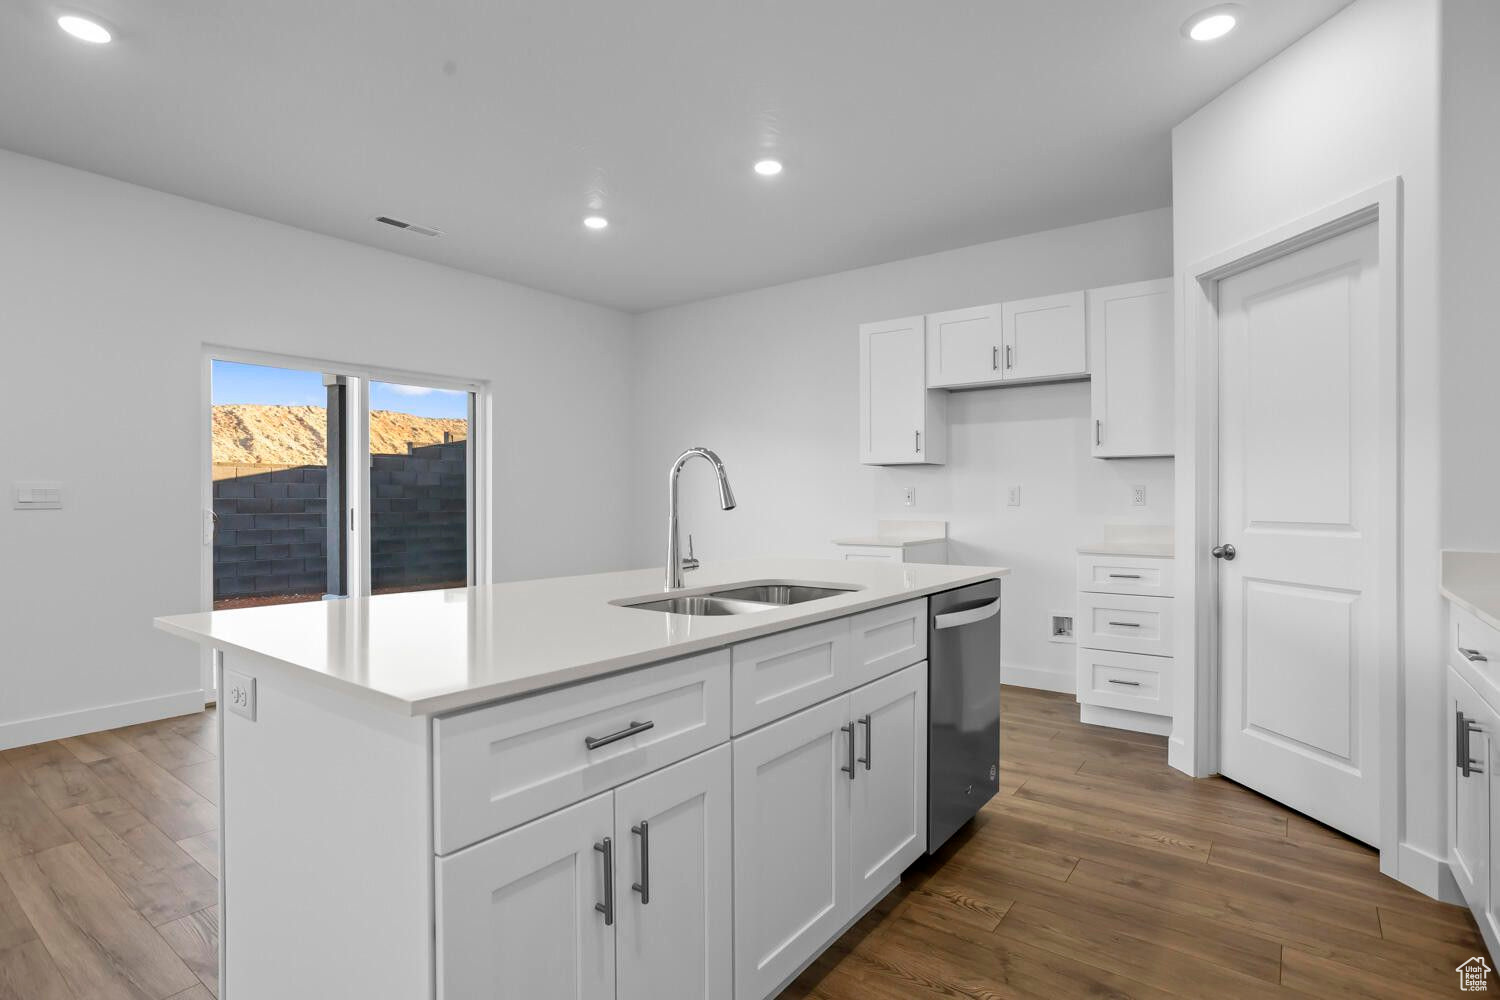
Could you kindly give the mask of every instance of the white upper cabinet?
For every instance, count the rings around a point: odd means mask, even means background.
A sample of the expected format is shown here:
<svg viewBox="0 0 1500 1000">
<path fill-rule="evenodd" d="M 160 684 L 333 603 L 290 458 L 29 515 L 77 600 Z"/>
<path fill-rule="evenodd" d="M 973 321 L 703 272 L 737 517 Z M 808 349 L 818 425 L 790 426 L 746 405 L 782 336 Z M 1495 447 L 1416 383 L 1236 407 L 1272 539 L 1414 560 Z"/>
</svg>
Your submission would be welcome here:
<svg viewBox="0 0 1500 1000">
<path fill-rule="evenodd" d="M 1001 304 L 996 304 L 930 314 L 926 318 L 927 385 L 931 388 L 980 385 L 999 382 L 1004 378 L 1001 359 L 1002 344 Z"/>
<path fill-rule="evenodd" d="M 1092 377 L 1092 456 L 1100 458 L 1169 456 L 1173 455 L 1174 325 L 1171 278 L 1090 290 L 1087 294 L 1088 348 Z"/>
<path fill-rule="evenodd" d="M 860 461 L 865 464 L 885 465 L 906 464 L 943 464 L 946 459 L 946 393 L 927 389 L 924 317 L 917 316 L 881 323 L 864 324 L 860 328 Z"/>
<path fill-rule="evenodd" d="M 1089 374 L 1085 314 L 1085 293 L 1080 291 L 1004 303 L 1001 308 L 1002 342 L 998 362 L 1005 381 L 1081 378 Z"/>
</svg>

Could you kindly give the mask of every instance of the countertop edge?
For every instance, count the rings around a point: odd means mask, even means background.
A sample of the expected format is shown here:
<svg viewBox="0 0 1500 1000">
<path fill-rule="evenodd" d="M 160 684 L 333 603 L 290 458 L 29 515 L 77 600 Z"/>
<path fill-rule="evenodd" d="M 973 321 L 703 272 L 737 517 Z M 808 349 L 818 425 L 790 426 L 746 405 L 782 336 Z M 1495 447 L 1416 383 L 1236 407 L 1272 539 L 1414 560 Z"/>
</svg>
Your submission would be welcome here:
<svg viewBox="0 0 1500 1000">
<path fill-rule="evenodd" d="M 227 649 L 253 656 L 261 663 L 272 665 L 291 680 L 312 684 L 324 690 L 351 696 L 368 704 L 409 717 L 436 716 L 547 691 L 649 665 L 668 662 L 838 618 L 842 618 L 990 580 L 999 580 L 1011 574 L 1008 568 L 976 568 L 977 572 L 957 579 L 820 610 L 790 620 L 781 619 L 725 636 L 712 636 L 675 645 L 668 650 L 651 650 L 560 668 L 547 674 L 545 682 L 536 677 L 488 684 L 458 692 L 439 694 L 412 700 L 381 692 L 252 648 L 181 627 L 170 620 L 173 616 L 159 616 L 153 619 L 154 628 L 211 649 Z"/>
<path fill-rule="evenodd" d="M 1472 614 L 1490 627 L 1500 631 L 1500 617 L 1490 610 L 1446 585 L 1440 585 L 1439 590 L 1442 596 Z"/>
</svg>

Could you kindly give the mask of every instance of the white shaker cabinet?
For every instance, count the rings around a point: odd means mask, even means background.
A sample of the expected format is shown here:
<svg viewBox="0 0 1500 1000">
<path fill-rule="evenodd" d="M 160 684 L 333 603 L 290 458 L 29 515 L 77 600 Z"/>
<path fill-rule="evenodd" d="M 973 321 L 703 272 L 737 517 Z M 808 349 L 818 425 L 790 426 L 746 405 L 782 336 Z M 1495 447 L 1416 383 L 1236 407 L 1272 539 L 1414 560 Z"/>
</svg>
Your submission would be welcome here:
<svg viewBox="0 0 1500 1000">
<path fill-rule="evenodd" d="M 1495 713 L 1456 672 L 1449 670 L 1450 747 L 1454 748 L 1450 771 L 1449 797 L 1450 867 L 1455 880 L 1481 926 L 1496 901 L 1491 892 L 1491 816 L 1492 804 L 1490 769 L 1496 724 Z"/>
<path fill-rule="evenodd" d="M 1004 379 L 1003 364 L 1002 305 L 994 304 L 929 314 L 926 318 L 926 346 L 927 386 L 932 387 L 974 386 L 997 383 Z"/>
<path fill-rule="evenodd" d="M 1173 279 L 1169 278 L 1089 290 L 1087 294 L 1088 351 L 1091 374 L 1092 456 L 1098 458 L 1116 458 L 1169 456 L 1173 455 L 1174 343 Z"/>
<path fill-rule="evenodd" d="M 735 996 L 742 998 L 768 997 L 842 928 L 849 910 L 848 835 L 851 755 L 849 698 L 840 696 L 733 740 L 735 968 Z"/>
<path fill-rule="evenodd" d="M 438 952 L 437 995 L 441 1000 L 512 996 L 536 1000 L 611 1000 L 615 992 L 615 934 L 597 907 L 606 905 L 606 855 L 595 846 L 614 845 L 614 793 L 606 792 L 437 861 L 436 906 Z"/>
<path fill-rule="evenodd" d="M 615 791 L 616 997 L 621 1000 L 726 1000 L 732 996 L 731 752 L 727 743 L 625 785 Z"/>
<path fill-rule="evenodd" d="M 865 464 L 884 465 L 909 464 L 942 464 L 946 461 L 947 426 L 947 393 L 928 389 L 927 384 L 924 316 L 916 316 L 887 322 L 863 324 L 860 328 L 860 461 Z"/>
<path fill-rule="evenodd" d="M 1083 378 L 1089 375 L 1085 314 L 1087 305 L 1083 291 L 1005 302 L 1002 307 L 1002 342 L 999 362 L 1004 380 L 1033 380 Z"/>
<path fill-rule="evenodd" d="M 926 842 L 927 714 L 926 665 L 924 661 L 855 690 L 850 696 L 850 713 L 855 723 L 858 771 L 850 786 L 850 904 L 856 912 L 877 899 L 904 870 L 924 853 Z"/>
</svg>

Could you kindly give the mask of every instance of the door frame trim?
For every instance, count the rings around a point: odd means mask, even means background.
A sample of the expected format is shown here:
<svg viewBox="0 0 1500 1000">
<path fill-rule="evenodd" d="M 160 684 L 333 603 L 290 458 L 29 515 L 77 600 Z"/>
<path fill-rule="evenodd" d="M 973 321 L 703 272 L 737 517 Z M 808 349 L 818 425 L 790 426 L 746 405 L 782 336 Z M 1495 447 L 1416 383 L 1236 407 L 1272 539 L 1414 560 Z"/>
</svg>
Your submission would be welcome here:
<svg viewBox="0 0 1500 1000">
<path fill-rule="evenodd" d="M 1378 325 L 1378 436 L 1377 600 L 1383 632 L 1378 640 L 1379 731 L 1377 767 L 1380 802 L 1380 870 L 1396 876 L 1403 789 L 1400 768 L 1405 749 L 1399 695 L 1403 672 L 1400 583 L 1401 357 L 1401 179 L 1396 177 L 1199 261 L 1178 273 L 1176 466 L 1177 522 L 1175 533 L 1179 620 L 1192 625 L 1178 630 L 1174 653 L 1180 667 L 1174 698 L 1174 728 L 1169 743 L 1169 764 L 1198 778 L 1218 773 L 1220 745 L 1218 580 L 1216 563 L 1209 555 L 1218 529 L 1218 289 L 1224 279 L 1369 224 L 1376 224 L 1379 250 Z"/>
</svg>

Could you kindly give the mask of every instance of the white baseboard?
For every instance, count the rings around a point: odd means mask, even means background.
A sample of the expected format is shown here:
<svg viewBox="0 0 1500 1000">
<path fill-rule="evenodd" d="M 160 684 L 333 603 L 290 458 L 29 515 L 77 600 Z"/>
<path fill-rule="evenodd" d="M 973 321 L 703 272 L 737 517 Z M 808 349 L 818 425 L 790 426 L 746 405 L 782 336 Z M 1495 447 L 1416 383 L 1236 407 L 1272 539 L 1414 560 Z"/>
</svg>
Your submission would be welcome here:
<svg viewBox="0 0 1500 1000">
<path fill-rule="evenodd" d="M 1058 671 L 1041 668 L 1008 664 L 1001 664 L 1001 680 L 1003 684 L 1069 694 L 1076 694 L 1076 674 L 1073 670 Z"/>
<path fill-rule="evenodd" d="M 1454 879 L 1446 859 L 1438 857 L 1419 847 L 1404 842 L 1399 845 L 1397 864 L 1397 877 L 1399 881 L 1428 896 L 1449 903 L 1464 905 L 1464 900 Z"/>
<path fill-rule="evenodd" d="M 202 711 L 205 704 L 205 692 L 199 688 L 188 691 L 114 705 L 101 706 L 51 716 L 0 723 L 0 750 L 13 748 Z"/>
<path fill-rule="evenodd" d="M 1080 721 L 1085 724 L 1166 736 L 1170 734 L 1173 722 L 1172 718 L 1133 711 L 1095 705 L 1080 705 Z"/>
</svg>

